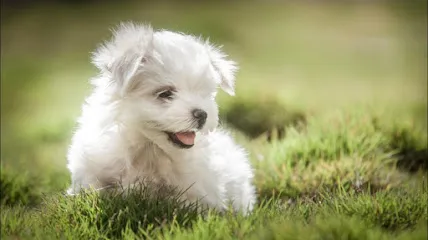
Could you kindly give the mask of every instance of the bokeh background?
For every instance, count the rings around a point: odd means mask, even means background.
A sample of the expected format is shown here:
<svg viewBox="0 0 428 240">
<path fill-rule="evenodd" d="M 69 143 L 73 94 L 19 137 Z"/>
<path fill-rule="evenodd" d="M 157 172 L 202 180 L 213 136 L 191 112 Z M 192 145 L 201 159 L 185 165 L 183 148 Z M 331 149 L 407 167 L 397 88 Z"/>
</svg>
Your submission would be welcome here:
<svg viewBox="0 0 428 240">
<path fill-rule="evenodd" d="M 230 97 L 222 92 L 219 97 L 223 122 L 244 138 L 258 138 L 267 132 L 269 138 L 272 131 L 277 131 L 278 125 L 296 122 L 310 115 L 314 116 L 349 108 L 367 108 L 411 116 L 426 132 L 427 84 L 427 22 L 426 1 L 142 1 L 10 1 L 2 1 L 1 16 L 1 157 L 2 171 L 14 171 L 30 176 L 46 192 L 63 190 L 70 181 L 66 166 L 66 150 L 84 99 L 90 92 L 89 78 L 96 74 L 96 69 L 90 63 L 90 54 L 100 42 L 110 37 L 109 30 L 121 21 L 149 22 L 156 28 L 163 28 L 202 36 L 223 47 L 226 52 L 239 63 L 241 69 L 237 77 L 237 97 Z"/>
</svg>

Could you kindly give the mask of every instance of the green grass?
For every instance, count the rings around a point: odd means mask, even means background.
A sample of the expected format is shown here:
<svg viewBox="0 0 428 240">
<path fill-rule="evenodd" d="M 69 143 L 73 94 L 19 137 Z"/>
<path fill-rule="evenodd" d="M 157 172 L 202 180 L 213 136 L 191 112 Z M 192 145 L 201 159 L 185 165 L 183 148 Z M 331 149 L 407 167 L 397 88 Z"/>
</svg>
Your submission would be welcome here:
<svg viewBox="0 0 428 240">
<path fill-rule="evenodd" d="M 1 238 L 8 239 L 314 239 L 427 239 L 427 179 L 428 157 L 427 147 L 426 42 L 426 3 L 401 4 L 396 2 L 389 5 L 370 3 L 275 3 L 263 4 L 255 2 L 247 4 L 238 1 L 233 3 L 174 3 L 168 2 L 150 3 L 61 5 L 37 5 L 24 11 L 2 9 L 1 38 L 2 46 L 1 131 Z M 66 168 L 66 152 L 83 99 L 90 91 L 87 80 L 96 73 L 89 61 L 89 54 L 100 41 L 108 36 L 108 29 L 121 20 L 151 21 L 156 28 L 165 28 L 203 35 L 220 44 L 241 66 L 237 83 L 237 98 L 219 93 L 221 122 L 248 151 L 255 170 L 255 183 L 259 202 L 252 215 L 246 216 L 210 211 L 197 212 L 197 205 L 182 207 L 173 189 L 165 188 L 160 195 L 157 189 L 139 188 L 127 193 L 127 198 L 119 191 L 104 194 L 85 192 L 78 196 L 68 197 L 63 194 L 71 180 Z"/>
</svg>

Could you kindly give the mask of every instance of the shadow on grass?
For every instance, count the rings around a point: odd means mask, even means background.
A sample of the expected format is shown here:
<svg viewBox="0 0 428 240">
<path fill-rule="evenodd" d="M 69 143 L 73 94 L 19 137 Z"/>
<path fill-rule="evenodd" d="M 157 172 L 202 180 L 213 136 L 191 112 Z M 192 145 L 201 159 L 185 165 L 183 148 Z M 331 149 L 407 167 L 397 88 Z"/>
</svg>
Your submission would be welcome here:
<svg viewBox="0 0 428 240">
<path fill-rule="evenodd" d="M 398 129 L 391 133 L 391 149 L 398 149 L 398 153 L 394 155 L 397 159 L 397 167 L 404 170 L 408 171 L 412 173 L 416 172 L 420 170 L 427 171 L 428 169 L 428 150 L 426 147 L 421 149 L 417 147 L 419 145 L 418 140 L 413 137 L 409 131 L 402 130 Z"/>
<path fill-rule="evenodd" d="M 424 150 L 412 151 L 404 151 L 396 155 L 397 160 L 397 166 L 401 169 L 403 169 L 412 172 L 416 172 L 421 169 L 425 171 L 428 171 L 428 149 L 422 149 Z"/>
<path fill-rule="evenodd" d="M 389 149 L 396 152 L 393 157 L 397 158 L 397 167 L 401 169 L 409 172 L 414 173 L 420 170 L 428 171 L 428 149 L 426 143 L 426 138 L 425 141 L 421 141 L 422 139 L 417 135 L 415 130 L 410 128 L 396 125 L 393 128 L 386 131 L 382 129 L 377 118 L 373 118 L 372 122 L 375 128 L 379 131 L 384 131 L 388 137 L 389 141 Z"/>
<path fill-rule="evenodd" d="M 287 109 L 284 105 L 273 99 L 261 100 L 238 98 L 220 110 L 220 118 L 225 124 L 237 129 L 252 139 L 260 137 L 263 135 L 270 141 L 282 139 L 286 136 L 286 128 L 292 126 L 298 128 L 302 128 L 306 123 L 306 118 L 304 114 L 298 111 Z"/>
</svg>

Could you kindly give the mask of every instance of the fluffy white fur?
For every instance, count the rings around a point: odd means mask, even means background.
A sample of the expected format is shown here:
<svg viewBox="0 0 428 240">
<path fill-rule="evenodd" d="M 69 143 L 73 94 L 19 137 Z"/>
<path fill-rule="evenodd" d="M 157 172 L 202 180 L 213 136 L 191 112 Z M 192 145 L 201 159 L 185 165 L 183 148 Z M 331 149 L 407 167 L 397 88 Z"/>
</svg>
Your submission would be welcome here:
<svg viewBox="0 0 428 240">
<path fill-rule="evenodd" d="M 102 188 L 118 182 L 126 186 L 142 179 L 149 179 L 153 182 L 170 185 L 187 190 L 183 196 L 188 203 L 198 200 L 210 207 L 223 211 L 230 203 L 234 209 L 246 212 L 251 211 L 255 202 L 255 191 L 252 184 L 253 172 L 244 150 L 235 144 L 231 137 L 224 131 L 217 129 L 218 121 L 218 110 L 215 98 L 218 85 L 229 94 L 234 95 L 234 75 L 237 68 L 234 62 L 226 59 L 226 55 L 217 48 L 199 38 L 169 31 L 154 31 L 149 25 L 122 24 L 114 31 L 113 39 L 99 47 L 93 56 L 93 62 L 101 73 L 91 81 L 94 86 L 94 92 L 87 98 L 78 122 L 79 126 L 72 140 L 68 155 L 68 167 L 72 175 L 72 185 L 68 191 L 69 195 L 76 193 L 83 188 Z M 194 146 L 186 149 L 173 145 L 165 132 L 197 131 Z M 191 110 L 198 108 L 206 111 L 208 117 L 203 128 L 198 130 L 192 118 Z M 159 99 L 159 93 L 166 89 L 173 89 L 173 99 Z"/>
</svg>

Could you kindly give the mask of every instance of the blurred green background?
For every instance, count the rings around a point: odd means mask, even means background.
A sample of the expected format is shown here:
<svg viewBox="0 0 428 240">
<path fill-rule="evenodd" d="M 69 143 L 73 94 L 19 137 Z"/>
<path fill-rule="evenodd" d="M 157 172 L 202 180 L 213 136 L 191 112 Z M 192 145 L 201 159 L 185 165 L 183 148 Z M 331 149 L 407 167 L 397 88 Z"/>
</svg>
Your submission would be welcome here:
<svg viewBox="0 0 428 240">
<path fill-rule="evenodd" d="M 109 30 L 121 21 L 149 22 L 156 28 L 163 28 L 202 36 L 219 45 L 224 45 L 224 50 L 239 63 L 241 69 L 237 77 L 237 97 L 232 98 L 221 92 L 219 99 L 223 118 L 230 122 L 232 126 L 250 124 L 247 136 L 254 137 L 274 126 L 279 112 L 288 111 L 315 115 L 319 113 L 333 112 L 337 109 L 365 106 L 381 111 L 393 111 L 401 115 L 410 115 L 426 129 L 427 87 L 427 22 L 426 1 L 207 1 L 40 1 L 5 1 L 1 10 L 1 156 L 2 168 L 27 173 L 53 190 L 63 189 L 70 182 L 66 167 L 66 150 L 84 99 L 90 92 L 89 78 L 96 74 L 96 69 L 90 63 L 90 53 L 102 41 L 110 37 Z M 277 108 L 266 102 L 276 102 L 281 107 Z M 227 113 L 241 111 L 235 117 Z M 237 119 L 243 119 L 243 123 L 236 123 Z M 234 103 L 245 102 L 247 106 Z"/>
</svg>

